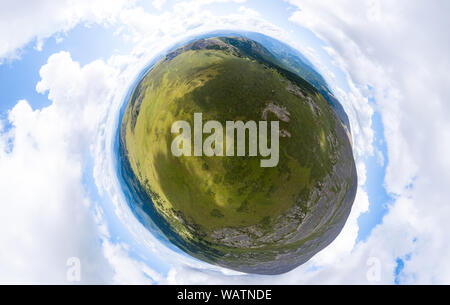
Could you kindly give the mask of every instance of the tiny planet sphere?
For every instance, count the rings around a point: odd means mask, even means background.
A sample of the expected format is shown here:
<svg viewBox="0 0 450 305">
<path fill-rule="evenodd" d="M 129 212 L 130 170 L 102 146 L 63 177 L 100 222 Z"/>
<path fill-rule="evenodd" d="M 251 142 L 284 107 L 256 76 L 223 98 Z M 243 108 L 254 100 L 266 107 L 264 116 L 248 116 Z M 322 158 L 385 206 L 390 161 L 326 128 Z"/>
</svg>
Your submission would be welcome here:
<svg viewBox="0 0 450 305">
<path fill-rule="evenodd" d="M 356 194 L 357 178 L 348 120 L 343 109 L 327 88 L 321 76 L 295 54 L 283 51 L 277 52 L 275 40 L 265 39 L 270 47 L 243 36 L 223 36 L 198 39 L 170 52 L 148 70 L 133 90 L 120 123 L 119 137 L 122 175 L 137 207 L 145 213 L 166 239 L 193 257 L 212 264 L 242 272 L 269 275 L 287 272 L 304 263 L 334 240 L 342 229 L 348 217 Z M 246 154 L 208 156 L 204 154 L 174 155 L 171 146 L 178 134 L 172 131 L 173 122 L 184 121 L 192 126 L 190 142 L 194 151 L 194 114 L 201 114 L 203 124 L 208 121 L 220 122 L 223 127 L 224 144 L 228 139 L 224 128 L 229 121 L 256 122 L 267 121 L 270 140 L 270 122 L 279 121 L 277 162 L 268 167 L 261 166 L 261 161 L 270 157 L 250 153 L 250 140 L 246 145 Z M 202 142 L 212 133 L 200 134 Z M 251 131 L 246 130 L 247 140 Z"/>
</svg>

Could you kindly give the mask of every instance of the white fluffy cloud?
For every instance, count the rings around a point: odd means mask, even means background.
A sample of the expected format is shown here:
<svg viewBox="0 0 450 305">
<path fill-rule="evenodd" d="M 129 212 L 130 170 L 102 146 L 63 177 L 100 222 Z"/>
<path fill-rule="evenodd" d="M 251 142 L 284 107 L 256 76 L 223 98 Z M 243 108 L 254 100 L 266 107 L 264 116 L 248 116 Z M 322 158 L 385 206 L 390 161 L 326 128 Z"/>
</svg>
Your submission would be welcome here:
<svg viewBox="0 0 450 305">
<path fill-rule="evenodd" d="M 78 1 L 64 0 L 55 1 L 49 0 L 37 0 L 31 1 L 23 0 L 11 1 L 5 0 L 0 2 L 0 60 L 6 57 L 13 57 L 17 56 L 17 51 L 31 41 L 36 40 L 36 45 L 38 48 L 42 47 L 42 41 L 57 32 L 66 32 L 81 22 L 88 23 L 110 23 L 114 21 L 122 10 L 134 1 L 124 0 L 76 0 Z"/>
<path fill-rule="evenodd" d="M 114 67 L 120 60 L 108 64 L 100 60 L 81 66 L 73 60 L 68 52 L 60 52 L 51 56 L 40 71 L 41 79 L 35 88 L 39 93 L 48 94 L 51 105 L 40 110 L 33 110 L 25 99 L 21 101 L 7 114 L 11 128 L 7 131 L 0 129 L 0 206 L 2 210 L 0 217 L 1 228 L 0 241 L 2 248 L 0 255 L 0 283 L 69 283 L 67 273 L 70 269 L 68 263 L 69 258 L 78 258 L 81 264 L 81 283 L 113 283 L 130 284 L 135 283 L 150 284 L 161 280 L 161 276 L 139 261 L 129 257 L 129 246 L 122 242 L 113 243 L 110 239 L 108 224 L 100 207 L 90 197 L 84 185 L 84 177 L 93 173 L 86 173 L 92 147 L 97 138 L 97 130 L 104 120 L 117 82 L 117 71 Z"/>
<path fill-rule="evenodd" d="M 100 61 L 81 67 L 71 59 L 69 53 L 61 52 L 50 57 L 47 64 L 40 70 L 41 80 L 36 87 L 39 92 L 48 92 L 52 104 L 40 110 L 33 110 L 26 100 L 19 101 L 15 107 L 9 112 L 8 119 L 12 127 L 7 134 L 2 133 L 0 156 L 0 203 L 2 211 L 0 218 L 1 227 L 0 240 L 2 247 L 0 254 L 0 282 L 62 283 L 66 281 L 66 263 L 68 258 L 77 257 L 82 261 L 83 282 L 94 282 L 107 281 L 109 265 L 102 255 L 95 220 L 92 215 L 92 203 L 85 192 L 82 183 L 85 162 L 96 126 L 104 113 L 114 71 Z"/>
<path fill-rule="evenodd" d="M 256 11 L 243 6 L 246 0 L 198 0 L 194 1 L 178 1 L 165 10 L 154 13 L 146 11 L 144 8 L 138 6 L 130 8 L 121 12 L 118 25 L 120 33 L 128 40 L 135 43 L 134 52 L 140 54 L 149 54 L 149 48 L 154 48 L 154 44 L 159 46 L 176 41 L 176 37 L 184 37 L 188 34 L 192 35 L 214 30 L 222 30 L 245 29 L 251 31 L 256 31 L 282 38 L 286 38 L 286 33 L 280 28 L 269 22 Z M 236 10 L 228 14 L 219 14 L 212 12 L 211 6 L 218 3 L 220 4 L 227 3 L 231 3 L 236 5 Z"/>
<path fill-rule="evenodd" d="M 349 74 L 352 80 L 363 89 L 368 85 L 372 87 L 377 106 L 382 116 L 387 143 L 389 160 L 386 179 L 386 188 L 397 198 L 380 227 L 375 230 L 367 246 L 384 250 L 390 260 L 410 254 L 411 258 L 407 260 L 401 280 L 406 282 L 415 281 L 419 283 L 448 283 L 450 265 L 446 259 L 450 254 L 450 240 L 445 233 L 449 228 L 447 218 L 450 212 L 446 198 L 450 197 L 448 186 L 450 182 L 450 144 L 449 97 L 450 39 L 445 31 L 450 25 L 446 14 L 450 8 L 449 1 L 334 1 L 300 1 L 291 0 L 300 9 L 292 15 L 291 20 L 309 28 L 329 44 L 342 66 Z"/>
</svg>

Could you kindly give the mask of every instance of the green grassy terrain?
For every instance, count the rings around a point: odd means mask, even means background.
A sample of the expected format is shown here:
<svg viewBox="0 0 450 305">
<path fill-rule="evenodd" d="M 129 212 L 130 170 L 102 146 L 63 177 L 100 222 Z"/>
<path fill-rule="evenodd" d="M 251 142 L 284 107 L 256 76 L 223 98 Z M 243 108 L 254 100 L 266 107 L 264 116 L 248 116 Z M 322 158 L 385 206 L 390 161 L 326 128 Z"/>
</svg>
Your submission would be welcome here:
<svg viewBox="0 0 450 305">
<path fill-rule="evenodd" d="M 264 232 L 274 232 L 280 218 L 297 206 L 305 216 L 318 201 L 311 198 L 338 161 L 338 152 L 342 144 L 335 131 L 337 120 L 329 105 L 320 93 L 298 76 L 276 65 L 265 50 L 244 40 L 225 38 L 207 39 L 207 46 L 194 44 L 179 50 L 157 63 L 145 76 L 132 94 L 122 121 L 122 135 L 128 161 L 134 174 L 142 188 L 152 199 L 155 209 L 170 224 L 171 230 L 188 242 L 197 242 L 214 249 L 220 253 L 244 253 L 247 249 L 223 244 L 216 235 L 226 229 L 238 230 L 248 228 L 255 228 Z M 171 133 L 171 126 L 177 120 L 187 120 L 193 127 L 193 113 L 198 112 L 203 113 L 203 121 L 217 120 L 225 127 L 226 121 L 261 121 L 265 110 L 270 103 L 286 109 L 289 114 L 289 122 L 280 121 L 280 130 L 286 131 L 290 136 L 280 137 L 280 156 L 278 166 L 270 168 L 260 167 L 261 156 L 251 157 L 198 157 L 174 157 L 170 149 L 172 141 L 177 135 Z M 317 232 L 308 238 L 285 245 L 253 240 L 253 247 L 269 250 L 278 249 L 283 251 L 295 248 L 316 236 Z M 267 121 L 280 120 L 275 113 L 268 111 Z M 342 191 L 337 183 L 333 190 L 336 195 Z"/>
</svg>

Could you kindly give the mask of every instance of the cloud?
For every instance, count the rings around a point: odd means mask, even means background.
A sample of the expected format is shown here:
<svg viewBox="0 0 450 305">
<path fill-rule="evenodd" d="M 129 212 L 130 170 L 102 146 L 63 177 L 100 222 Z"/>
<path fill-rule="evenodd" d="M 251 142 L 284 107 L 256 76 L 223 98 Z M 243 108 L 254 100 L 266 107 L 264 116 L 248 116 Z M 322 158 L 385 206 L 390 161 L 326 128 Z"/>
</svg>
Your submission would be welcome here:
<svg viewBox="0 0 450 305">
<path fill-rule="evenodd" d="M 164 5 L 166 2 L 166 0 L 154 0 L 152 3 L 152 4 L 157 10 L 161 10 L 161 9 Z"/>
<path fill-rule="evenodd" d="M 69 53 L 61 52 L 51 56 L 41 70 L 41 80 L 37 86 L 37 90 L 42 93 L 47 92 L 53 104 L 40 110 L 33 110 L 26 100 L 22 100 L 8 113 L 8 120 L 12 127 L 7 133 L 1 133 L 0 168 L 0 203 L 2 211 L 0 218 L 1 227 L 0 240 L 2 247 L 0 254 L 0 283 L 66 283 L 66 260 L 71 257 L 78 257 L 81 261 L 83 283 L 98 282 L 108 282 L 109 264 L 101 254 L 97 225 L 92 215 L 93 204 L 83 186 L 84 169 L 95 128 L 104 113 L 114 71 L 99 60 L 83 67 L 72 61 Z"/>
<path fill-rule="evenodd" d="M 449 198 L 450 164 L 448 157 L 450 153 L 450 125 L 449 121 L 450 107 L 447 101 L 450 93 L 448 72 L 450 65 L 448 55 L 450 51 L 450 38 L 441 30 L 450 26 L 446 13 L 450 8 L 448 1 L 436 1 L 432 3 L 424 1 L 359 1 L 299 1 L 288 1 L 299 7 L 290 20 L 309 28 L 326 41 L 349 76 L 362 90 L 370 86 L 383 120 L 388 151 L 386 187 L 396 198 L 382 224 L 368 240 L 370 247 L 383 249 L 389 260 L 411 253 L 410 259 L 406 261 L 401 279 L 405 282 L 426 283 L 448 283 L 450 265 L 446 259 L 450 254 L 449 248 L 450 240 L 445 233 L 449 228 L 445 215 L 449 215 L 449 208 L 445 198 Z"/>
<path fill-rule="evenodd" d="M 184 37 L 188 34 L 192 35 L 214 30 L 235 29 L 245 29 L 251 31 L 256 31 L 279 37 L 286 37 L 286 33 L 282 29 L 267 21 L 254 10 L 241 5 L 246 2 L 241 0 L 202 0 L 198 1 L 179 1 L 157 13 L 149 12 L 143 8 L 138 6 L 127 9 L 122 11 L 119 18 L 120 22 L 117 24 L 119 28 L 118 32 L 130 42 L 135 44 L 134 53 L 148 53 L 148 48 L 153 47 L 156 43 L 159 45 L 166 45 L 168 41 L 173 42 Z M 216 3 L 230 3 L 236 5 L 236 9 L 231 12 L 226 14 L 215 13 L 210 9 Z"/>
<path fill-rule="evenodd" d="M 121 0 L 79 0 L 75 1 L 65 0 L 54 1 L 50 0 L 38 0 L 34 1 L 20 0 L 16 1 L 1 1 L 0 20 L 0 61 L 5 58 L 13 58 L 18 56 L 18 50 L 26 45 L 30 42 L 36 40 L 36 49 L 41 50 L 43 40 L 58 32 L 66 32 L 80 23 L 97 23 L 104 24 L 113 22 L 121 11 L 135 1 Z"/>
</svg>

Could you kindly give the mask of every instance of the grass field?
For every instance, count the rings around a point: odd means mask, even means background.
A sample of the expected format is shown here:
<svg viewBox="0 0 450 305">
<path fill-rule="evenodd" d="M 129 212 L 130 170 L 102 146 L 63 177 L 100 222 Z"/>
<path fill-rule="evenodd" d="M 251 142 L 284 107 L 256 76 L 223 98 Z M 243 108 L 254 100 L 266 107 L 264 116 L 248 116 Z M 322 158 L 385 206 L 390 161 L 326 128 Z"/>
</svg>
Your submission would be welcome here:
<svg viewBox="0 0 450 305">
<path fill-rule="evenodd" d="M 304 95 L 312 98 L 317 109 L 315 114 L 307 99 L 286 90 L 288 80 L 276 70 L 251 59 L 220 50 L 189 50 L 168 61 L 161 61 L 150 71 L 136 90 L 135 100 L 131 101 L 124 118 L 127 148 L 132 168 L 145 186 L 158 195 L 160 211 L 170 219 L 175 215 L 200 226 L 207 232 L 225 226 L 247 226 L 270 221 L 296 203 L 301 192 L 311 187 L 329 171 L 331 166 L 330 151 L 331 145 L 324 136 L 332 133 L 331 124 L 326 124 L 327 120 L 326 102 L 322 96 L 307 88 L 301 88 Z M 193 112 L 203 112 L 203 120 L 216 120 L 225 125 L 226 120 L 261 121 L 263 110 L 271 101 L 286 108 L 290 114 L 290 122 L 280 122 L 280 128 L 288 131 L 291 137 L 280 138 L 280 162 L 276 168 L 261 168 L 259 164 L 260 157 L 175 157 L 171 155 L 170 146 L 174 136 L 170 132 L 171 124 L 179 119 L 193 123 Z M 278 120 L 275 114 L 269 113 L 267 120 Z"/>
<path fill-rule="evenodd" d="M 347 217 L 353 200 L 351 192 L 355 190 L 356 173 L 349 143 L 344 131 L 329 104 L 317 90 L 297 75 L 282 67 L 262 46 L 245 39 L 214 38 L 200 41 L 174 51 L 151 68 L 135 89 L 128 103 L 121 125 L 121 139 L 127 160 L 139 186 L 153 201 L 144 203 L 152 206 L 169 224 L 171 230 L 184 241 L 177 245 L 195 256 L 238 269 L 236 259 L 243 263 L 276 260 L 278 254 L 288 255 L 309 242 L 305 257 L 313 253 L 311 243 L 318 243 L 321 248 L 330 235 Z M 177 135 L 171 133 L 171 125 L 178 120 L 188 121 L 193 127 L 193 116 L 195 112 L 203 114 L 203 121 L 216 120 L 225 126 L 227 121 L 279 121 L 280 127 L 279 163 L 276 167 L 266 168 L 260 166 L 261 156 L 249 157 L 217 157 L 172 156 L 171 143 Z M 281 120 L 274 109 L 284 109 L 289 119 Z M 303 227 L 307 235 L 298 230 L 307 216 L 309 223 Z M 287 265 L 297 265 L 295 255 Z M 339 173 L 333 172 L 339 167 Z"/>
</svg>

